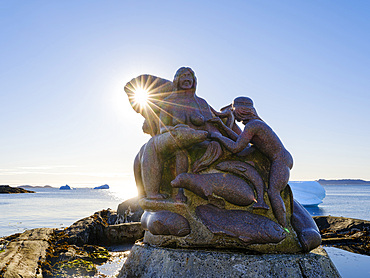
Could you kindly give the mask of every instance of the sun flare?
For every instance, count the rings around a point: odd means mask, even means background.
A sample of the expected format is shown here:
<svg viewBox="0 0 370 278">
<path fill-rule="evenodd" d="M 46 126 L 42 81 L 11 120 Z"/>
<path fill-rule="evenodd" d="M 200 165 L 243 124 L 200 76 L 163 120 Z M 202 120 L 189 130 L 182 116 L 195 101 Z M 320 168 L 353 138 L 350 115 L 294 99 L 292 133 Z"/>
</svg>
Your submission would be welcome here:
<svg viewBox="0 0 370 278">
<path fill-rule="evenodd" d="M 135 102 L 141 106 L 141 107 L 145 107 L 146 106 L 148 101 L 149 93 L 148 91 L 142 88 L 138 88 L 135 90 L 134 99 L 135 97 Z"/>
</svg>

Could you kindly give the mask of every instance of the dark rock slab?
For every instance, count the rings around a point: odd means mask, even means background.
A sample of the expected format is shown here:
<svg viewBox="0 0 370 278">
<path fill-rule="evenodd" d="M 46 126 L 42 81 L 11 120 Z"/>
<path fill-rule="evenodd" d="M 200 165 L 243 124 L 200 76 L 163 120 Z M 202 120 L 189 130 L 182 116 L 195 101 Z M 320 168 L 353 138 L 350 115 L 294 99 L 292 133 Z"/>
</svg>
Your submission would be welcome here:
<svg viewBox="0 0 370 278">
<path fill-rule="evenodd" d="M 362 231 L 370 231 L 370 221 L 363 220 L 343 217 L 327 216 L 314 216 L 313 218 L 319 228 L 321 232 L 334 232 L 338 234 L 345 234 Z"/>
<path fill-rule="evenodd" d="M 28 230 L 21 234 L 17 234 L 16 236 L 4 238 L 9 241 L 4 250 L 0 254 L 0 277 L 8 278 L 17 277 L 29 278 L 42 277 L 40 265 L 38 264 L 39 260 L 45 259 L 47 250 L 49 246 L 49 241 L 55 229 L 47 228 L 38 228 L 36 229 Z"/>
<path fill-rule="evenodd" d="M 66 240 L 69 244 L 73 244 L 78 246 L 82 246 L 86 244 L 101 244 L 106 243 L 105 232 L 104 234 L 105 229 L 109 225 L 107 221 L 113 212 L 113 211 L 109 209 L 107 210 L 103 210 L 95 213 L 91 216 L 82 219 L 74 223 L 69 227 L 64 230 Z"/>
<path fill-rule="evenodd" d="M 130 199 L 126 200 L 120 204 L 119 205 L 117 209 L 117 219 L 115 224 L 127 223 L 132 222 L 140 222 L 142 214 L 143 214 L 144 210 L 140 207 L 139 202 L 139 197 L 135 197 Z"/>
<path fill-rule="evenodd" d="M 132 243 L 143 237 L 144 230 L 141 226 L 140 222 L 127 223 L 121 224 L 114 224 L 117 216 L 115 211 L 108 209 L 97 212 L 90 216 L 82 219 L 74 223 L 63 231 L 65 236 L 61 237 L 60 240 L 72 245 L 82 246 L 87 244 L 94 245 L 110 245 L 120 243 Z"/>
<path fill-rule="evenodd" d="M 106 237 L 106 240 L 111 244 L 133 243 L 144 236 L 144 230 L 142 227 L 140 222 L 133 222 L 129 223 L 125 223 L 114 225 L 110 225 L 106 227 L 104 232 Z"/>
<path fill-rule="evenodd" d="M 343 249 L 352 252 L 366 255 L 370 255 L 370 221 L 363 220 L 343 217 L 325 216 L 315 216 L 313 218 L 317 225 L 320 231 L 322 238 L 322 244 L 327 246 L 331 246 Z"/>
</svg>

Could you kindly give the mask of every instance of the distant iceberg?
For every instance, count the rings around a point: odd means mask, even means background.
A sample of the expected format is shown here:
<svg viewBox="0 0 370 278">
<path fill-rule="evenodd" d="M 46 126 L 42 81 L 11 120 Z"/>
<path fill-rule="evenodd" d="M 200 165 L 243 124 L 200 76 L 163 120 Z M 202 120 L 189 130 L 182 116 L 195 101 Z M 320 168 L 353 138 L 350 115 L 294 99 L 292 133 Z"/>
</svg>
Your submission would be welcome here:
<svg viewBox="0 0 370 278">
<path fill-rule="evenodd" d="M 58 189 L 63 190 L 71 190 L 71 187 L 67 185 L 63 186 L 62 186 Z"/>
<path fill-rule="evenodd" d="M 109 185 L 105 184 L 105 185 L 94 187 L 94 189 L 109 189 Z"/>
<path fill-rule="evenodd" d="M 297 200 L 298 202 L 304 206 L 315 206 L 321 204 L 326 195 L 326 194 L 325 190 L 321 184 L 316 181 L 290 181 L 289 184 L 293 192 L 293 198 Z"/>
</svg>

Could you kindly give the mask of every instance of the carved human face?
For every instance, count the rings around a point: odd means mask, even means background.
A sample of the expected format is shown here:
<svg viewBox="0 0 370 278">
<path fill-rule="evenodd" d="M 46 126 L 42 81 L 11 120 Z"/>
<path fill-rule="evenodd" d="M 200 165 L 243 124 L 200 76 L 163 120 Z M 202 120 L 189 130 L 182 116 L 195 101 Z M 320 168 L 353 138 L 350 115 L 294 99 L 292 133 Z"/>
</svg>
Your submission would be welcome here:
<svg viewBox="0 0 370 278">
<path fill-rule="evenodd" d="M 240 122 L 246 120 L 248 120 L 252 119 L 255 115 L 255 111 L 253 107 L 254 106 L 246 105 L 233 105 L 233 112 L 236 120 Z"/>
<path fill-rule="evenodd" d="M 241 106 L 237 105 L 239 106 L 233 106 L 233 113 L 235 117 L 235 119 L 239 122 L 243 120 L 242 117 L 241 111 L 239 110 L 241 110 Z"/>
<path fill-rule="evenodd" d="M 185 90 L 187 89 L 191 89 L 193 87 L 194 81 L 192 74 L 191 75 L 190 71 L 187 70 L 179 76 L 179 86 L 180 88 Z"/>
</svg>

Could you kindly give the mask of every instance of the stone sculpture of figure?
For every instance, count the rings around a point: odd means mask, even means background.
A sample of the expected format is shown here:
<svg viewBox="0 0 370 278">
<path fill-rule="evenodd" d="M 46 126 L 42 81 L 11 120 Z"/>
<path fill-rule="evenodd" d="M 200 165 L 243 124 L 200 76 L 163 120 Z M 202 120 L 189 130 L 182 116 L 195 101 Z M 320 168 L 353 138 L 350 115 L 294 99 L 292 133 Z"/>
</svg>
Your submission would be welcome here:
<svg viewBox="0 0 370 278">
<path fill-rule="evenodd" d="M 237 97 L 233 103 L 233 111 L 236 120 L 242 122 L 245 126 L 242 133 L 238 135 L 220 121 L 216 119 L 209 120 L 224 130 L 230 138 L 225 137 L 217 133 L 211 133 L 211 138 L 217 140 L 229 150 L 233 153 L 237 153 L 243 151 L 250 143 L 265 155 L 270 161 L 269 185 L 267 191 L 274 214 L 278 222 L 285 228 L 287 224 L 286 215 L 286 209 L 280 193 L 286 186 L 289 180 L 290 170 L 293 165 L 293 159 L 291 155 L 285 148 L 280 140 L 273 130 L 263 121 L 259 117 L 253 106 L 253 102 L 250 98 L 244 97 Z"/>
<path fill-rule="evenodd" d="M 206 121 L 213 117 L 210 107 L 206 101 L 195 94 L 197 82 L 194 71 L 191 68 L 183 67 L 178 69 L 173 79 L 174 92 L 163 101 L 162 110 L 160 114 L 161 133 L 165 132 L 167 126 L 175 126 L 178 124 L 185 124 L 192 128 L 213 131 L 217 131 L 217 129 Z"/>
<path fill-rule="evenodd" d="M 133 105 L 134 109 L 143 115 L 145 119 L 143 127 L 143 131 L 153 136 L 141 149 L 139 153 L 135 159 L 134 166 L 135 177 L 140 196 L 145 196 L 149 199 L 164 199 L 168 196 L 160 193 L 160 187 L 162 174 L 165 160 L 174 155 L 176 160 L 175 177 L 179 174 L 188 172 L 189 165 L 187 149 L 195 145 L 205 146 L 207 149 L 204 155 L 199 159 L 193 163 L 193 172 L 198 172 L 204 169 L 213 162 L 222 154 L 222 150 L 218 142 L 206 140 L 206 136 L 207 132 L 219 132 L 216 128 L 207 121 L 214 116 L 211 111 L 214 111 L 205 100 L 199 97 L 195 94 L 196 86 L 196 78 L 194 72 L 189 68 L 182 67 L 176 72 L 173 83 L 159 78 L 151 78 L 145 75 L 134 79 L 125 86 L 130 99 L 134 99 L 134 86 L 138 82 L 147 84 L 152 80 L 159 85 L 162 90 L 155 89 L 159 94 L 153 94 L 147 108 L 139 109 Z M 186 198 L 181 187 L 175 199 L 181 202 L 186 202 Z M 162 88 L 171 88 L 173 93 L 169 94 Z M 228 113 L 218 113 L 223 117 L 229 117 Z M 154 123 L 156 118 L 158 124 Z M 171 86 L 166 83 L 170 82 Z M 163 95 L 168 97 L 162 98 Z"/>
<path fill-rule="evenodd" d="M 236 98 L 232 105 L 225 106 L 220 112 L 216 111 L 203 99 L 196 95 L 196 76 L 190 68 L 183 67 L 176 72 L 173 82 L 150 75 L 140 75 L 126 84 L 125 91 L 134 110 L 144 117 L 143 131 L 152 136 L 140 150 L 134 161 L 134 172 L 140 198 L 139 202 L 144 211 L 141 222 L 145 230 L 144 242 L 153 246 L 243 248 L 263 253 L 296 252 L 309 251 L 321 244 L 321 238 L 315 223 L 305 209 L 294 200 L 290 188 L 287 184 L 293 163 L 293 159 L 273 130 L 258 117 L 250 98 L 242 97 Z M 137 105 L 135 91 L 139 88 L 148 90 L 149 100 L 145 105 Z M 243 132 L 234 121 L 243 121 L 245 126 Z"/>
<path fill-rule="evenodd" d="M 196 130 L 202 130 L 217 133 L 220 131 L 207 121 L 214 117 L 211 108 L 206 101 L 195 94 L 196 86 L 197 82 L 194 71 L 191 68 L 183 67 L 178 69 L 173 79 L 174 92 L 163 101 L 162 108 L 160 115 L 160 131 L 162 134 L 168 131 L 170 127 L 180 124 L 184 124 Z M 198 172 L 203 170 L 217 159 L 222 153 L 219 143 L 215 142 L 204 141 L 202 145 L 207 145 L 206 153 L 197 162 L 196 160 L 193 166 L 193 172 Z M 178 176 L 179 174 L 188 172 L 189 164 L 187 151 L 184 149 L 179 149 L 176 153 L 176 171 L 175 175 Z M 176 197 L 177 200 L 185 202 L 186 198 L 183 193 L 182 187 Z"/>
</svg>

